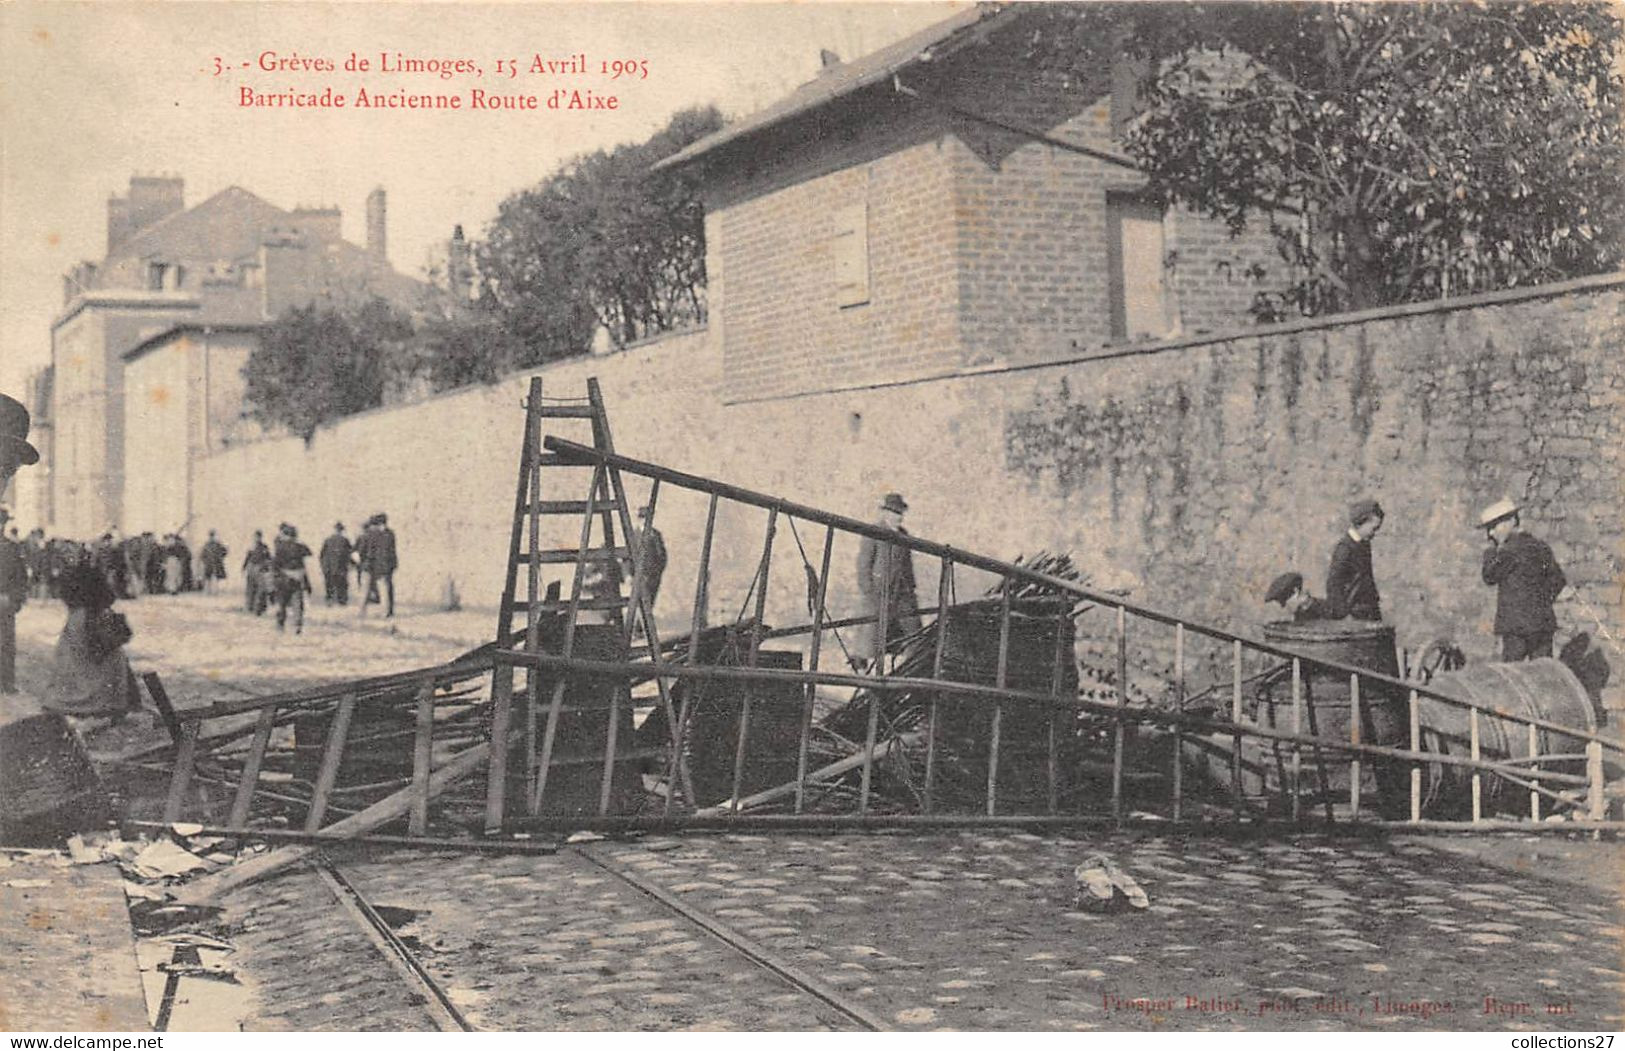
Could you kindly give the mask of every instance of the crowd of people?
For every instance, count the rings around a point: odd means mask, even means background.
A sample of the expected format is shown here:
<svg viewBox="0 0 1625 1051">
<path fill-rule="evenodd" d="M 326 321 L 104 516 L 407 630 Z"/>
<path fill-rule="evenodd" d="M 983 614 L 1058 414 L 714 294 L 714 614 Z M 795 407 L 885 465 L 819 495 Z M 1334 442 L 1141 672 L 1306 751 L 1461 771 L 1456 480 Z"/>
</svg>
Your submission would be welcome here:
<svg viewBox="0 0 1625 1051">
<path fill-rule="evenodd" d="M 363 595 L 358 614 L 364 618 L 369 604 L 385 605 L 385 618 L 395 617 L 395 598 L 393 576 L 398 564 L 396 536 L 388 524 L 387 514 L 380 512 L 367 519 L 354 543 L 349 539 L 343 522 L 336 522 L 332 533 L 323 541 L 317 559 L 323 578 L 325 605 L 349 604 L 349 573 L 354 570 Z M 285 630 L 291 609 L 296 634 L 302 631 L 306 596 L 314 593 L 306 561 L 314 553 L 299 537 L 297 526 L 281 522 L 271 545 L 267 545 L 262 531 L 256 531 L 242 563 L 245 609 L 258 617 L 275 605 L 278 630 Z"/>
</svg>

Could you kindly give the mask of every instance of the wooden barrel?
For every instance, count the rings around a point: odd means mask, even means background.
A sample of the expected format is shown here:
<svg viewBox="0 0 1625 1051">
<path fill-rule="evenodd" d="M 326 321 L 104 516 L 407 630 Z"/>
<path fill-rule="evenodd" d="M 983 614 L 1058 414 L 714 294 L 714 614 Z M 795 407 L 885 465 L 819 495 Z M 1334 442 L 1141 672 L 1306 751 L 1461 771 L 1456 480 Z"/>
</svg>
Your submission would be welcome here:
<svg viewBox="0 0 1625 1051">
<path fill-rule="evenodd" d="M 1305 655 L 1399 677 L 1394 628 L 1384 623 L 1348 620 L 1282 621 L 1263 625 L 1265 640 Z M 1344 744 L 1351 740 L 1353 699 L 1349 674 L 1307 661 L 1303 662 L 1303 733 Z M 1403 690 L 1360 684 L 1360 741 L 1367 744 L 1400 745 L 1408 740 L 1408 700 Z M 1388 816 L 1400 816 L 1408 807 L 1408 784 L 1403 764 L 1366 758 L 1361 761 L 1362 794 Z M 1311 763 L 1306 755 L 1303 788 L 1308 791 L 1330 794 L 1334 802 L 1348 799 L 1351 765 L 1345 755 L 1330 754 Z M 1260 720 L 1277 729 L 1293 728 L 1293 704 L 1289 678 L 1273 691 L 1260 712 Z"/>
<path fill-rule="evenodd" d="M 581 673 L 567 673 L 541 811 L 546 816 L 577 816 L 597 814 L 612 704 L 618 691 L 620 703 L 613 705 L 616 722 L 616 754 L 609 814 L 629 814 L 643 795 L 634 740 L 632 708 L 624 679 Z M 616 662 L 628 660 L 628 649 L 621 627 L 609 624 L 577 624 L 571 656 L 589 660 Z M 540 758 L 557 673 L 543 669 L 538 678 L 535 749 Z M 509 807 L 524 799 L 525 762 L 509 760 Z M 543 630 L 542 648 L 549 653 L 562 652 L 562 624 Z M 525 726 L 524 691 L 520 687 L 514 726 Z"/>
<path fill-rule="evenodd" d="M 1050 723 L 1053 714 L 1057 734 L 1064 737 L 1070 716 L 1043 702 L 1007 701 L 997 706 L 992 698 L 945 696 L 938 702 L 939 800 L 944 809 L 978 809 L 985 795 L 995 708 L 1000 708 L 996 809 L 1002 813 L 1040 813 L 1048 808 Z M 1005 688 L 1075 698 L 1078 682 L 1072 621 L 1064 616 L 1070 604 L 1041 600 L 1013 603 L 1005 672 Z M 950 607 L 946 620 L 943 679 L 989 686 L 997 684 L 1001 626 L 1000 604 L 994 600 Z M 1057 632 L 1061 632 L 1060 657 L 1061 682 L 1056 683 Z"/>
<path fill-rule="evenodd" d="M 1458 700 L 1573 727 L 1577 731 L 1596 732 L 1597 713 L 1583 683 L 1559 660 L 1547 658 L 1524 662 L 1476 664 L 1438 676 L 1431 685 L 1437 691 Z M 1419 697 L 1422 751 L 1444 755 L 1470 756 L 1471 711 L 1433 698 Z M 1461 765 L 1430 763 L 1423 770 L 1423 810 L 1428 816 L 1449 817 L 1470 813 L 1472 769 Z M 1479 717 L 1480 758 L 1518 762 L 1531 757 L 1528 725 L 1482 712 Z M 1536 754 L 1568 757 L 1541 764 L 1543 769 L 1568 774 L 1585 774 L 1585 739 L 1543 729 L 1536 732 Z M 1481 777 L 1481 803 L 1486 813 L 1501 809 L 1528 814 L 1528 789 L 1487 773 Z M 1543 810 L 1552 804 L 1543 800 Z"/>
</svg>

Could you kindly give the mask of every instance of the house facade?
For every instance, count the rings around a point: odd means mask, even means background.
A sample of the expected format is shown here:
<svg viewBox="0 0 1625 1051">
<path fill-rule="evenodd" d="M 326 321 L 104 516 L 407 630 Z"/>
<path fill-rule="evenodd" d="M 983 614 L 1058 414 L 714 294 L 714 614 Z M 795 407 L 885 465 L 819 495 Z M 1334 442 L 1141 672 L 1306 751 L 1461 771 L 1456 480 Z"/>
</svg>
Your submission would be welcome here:
<svg viewBox="0 0 1625 1051">
<path fill-rule="evenodd" d="M 81 537 L 113 532 L 188 530 L 192 464 L 197 456 L 256 433 L 243 414 L 241 369 L 257 344 L 257 329 L 290 308 L 319 301 L 338 302 L 376 294 L 408 310 L 422 305 L 429 287 L 391 269 L 384 250 L 385 191 L 376 189 L 368 200 L 368 246 L 345 242 L 338 208 L 280 208 L 239 187 L 228 187 L 188 210 L 181 178 L 133 176 L 127 195 L 108 200 L 108 254 L 99 262 L 82 264 L 64 277 L 64 309 L 53 325 L 48 418 L 52 428 L 48 499 L 40 522 L 58 534 Z"/>
<path fill-rule="evenodd" d="M 1120 150 L 1120 131 L 1132 112 L 1133 77 L 1108 63 L 1094 80 L 1065 82 L 1036 68 L 1024 53 L 1028 5 L 971 9 L 866 57 L 832 66 L 786 99 L 691 145 L 662 166 L 700 166 L 706 208 L 710 325 L 722 346 L 728 400 L 747 401 L 937 378 L 970 369 L 1040 361 L 1090 348 L 1191 335 L 1246 323 L 1259 284 L 1253 271 L 1282 273 L 1272 241 L 1264 230 L 1233 237 L 1223 225 L 1160 206 L 1145 195 L 1145 178 Z"/>
</svg>

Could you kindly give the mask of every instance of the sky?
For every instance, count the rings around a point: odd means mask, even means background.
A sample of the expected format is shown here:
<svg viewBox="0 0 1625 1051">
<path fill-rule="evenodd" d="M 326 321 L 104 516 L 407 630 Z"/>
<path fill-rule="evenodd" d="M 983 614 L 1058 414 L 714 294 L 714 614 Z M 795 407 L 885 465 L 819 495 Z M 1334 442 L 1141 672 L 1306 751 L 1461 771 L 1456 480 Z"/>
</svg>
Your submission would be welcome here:
<svg viewBox="0 0 1625 1051">
<path fill-rule="evenodd" d="M 107 197 L 126 193 L 131 174 L 184 177 L 187 208 L 235 184 L 281 207 L 338 206 L 346 239 L 363 244 L 366 195 L 380 185 L 388 191 L 388 253 L 397 270 L 420 277 L 457 224 L 478 238 L 504 198 L 539 181 L 572 155 L 646 138 L 680 108 L 711 103 L 735 117 L 770 103 L 816 75 L 821 47 L 852 60 L 951 14 L 963 3 L 534 3 L 46 2 L 15 0 L 0 7 L 0 390 L 21 394 L 23 377 L 50 357 L 50 325 L 62 308 L 61 275 L 78 262 L 105 256 Z M 245 108 L 242 93 L 317 92 L 328 86 L 354 100 L 356 91 L 458 94 L 550 95 L 555 87 L 618 96 L 618 109 L 453 112 Z M 379 70 L 380 55 L 473 64 L 482 74 L 403 74 Z M 528 73 L 534 56 L 557 61 L 584 54 L 588 74 Z M 635 77 L 613 80 L 601 70 L 617 60 L 637 68 Z M 343 69 L 351 53 L 373 65 L 366 74 Z M 516 77 L 499 76 L 496 63 L 517 61 L 523 71 Z M 331 61 L 331 72 L 307 64 Z"/>
</svg>

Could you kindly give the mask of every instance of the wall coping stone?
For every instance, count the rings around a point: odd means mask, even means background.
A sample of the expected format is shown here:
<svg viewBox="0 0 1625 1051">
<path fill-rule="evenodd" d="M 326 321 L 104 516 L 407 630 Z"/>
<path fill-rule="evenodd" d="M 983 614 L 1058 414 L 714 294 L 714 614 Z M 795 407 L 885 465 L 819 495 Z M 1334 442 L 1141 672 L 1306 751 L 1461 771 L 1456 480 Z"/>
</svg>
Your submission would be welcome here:
<svg viewBox="0 0 1625 1051">
<path fill-rule="evenodd" d="M 1557 282 L 1417 303 L 1393 305 L 1253 327 L 1238 327 L 1199 335 L 1133 344 L 1107 345 L 1015 363 L 997 361 L 948 370 L 937 374 L 827 388 L 822 390 L 729 399 L 724 404 L 733 405 L 839 394 L 948 380 L 1038 370 L 1096 361 L 1146 356 L 1219 344 L 1434 314 L 1438 314 L 1619 287 L 1625 287 L 1625 272 L 1614 272 Z"/>
</svg>

